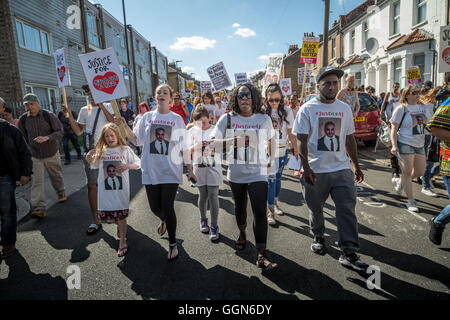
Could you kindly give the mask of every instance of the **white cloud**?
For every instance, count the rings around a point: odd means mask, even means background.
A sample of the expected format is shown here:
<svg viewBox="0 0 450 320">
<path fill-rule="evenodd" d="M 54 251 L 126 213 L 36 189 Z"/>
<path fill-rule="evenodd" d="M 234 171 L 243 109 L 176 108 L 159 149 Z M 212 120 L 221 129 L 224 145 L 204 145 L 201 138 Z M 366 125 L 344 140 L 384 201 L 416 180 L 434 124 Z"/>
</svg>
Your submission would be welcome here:
<svg viewBox="0 0 450 320">
<path fill-rule="evenodd" d="M 193 36 L 191 37 L 183 37 L 177 38 L 177 41 L 169 47 L 170 49 L 175 50 L 182 51 L 186 49 L 202 50 L 206 50 L 208 48 L 213 48 L 216 42 L 216 40 L 212 40 L 198 36 Z"/>
<path fill-rule="evenodd" d="M 194 68 L 189 66 L 184 66 L 186 67 L 182 67 L 182 71 L 186 73 L 190 73 L 195 71 L 195 70 Z"/>
<path fill-rule="evenodd" d="M 238 28 L 235 33 L 235 34 L 240 36 L 244 38 L 253 37 L 251 36 L 256 36 L 256 32 L 248 28 Z"/>
<path fill-rule="evenodd" d="M 231 26 L 234 28 L 239 28 L 240 26 L 240 24 L 239 23 L 235 23 Z"/>
<path fill-rule="evenodd" d="M 269 55 L 262 55 L 257 58 L 261 61 L 259 62 L 266 63 L 266 65 L 269 61 Z"/>
<path fill-rule="evenodd" d="M 338 0 L 338 3 L 341 7 L 344 3 L 344 0 Z"/>
</svg>

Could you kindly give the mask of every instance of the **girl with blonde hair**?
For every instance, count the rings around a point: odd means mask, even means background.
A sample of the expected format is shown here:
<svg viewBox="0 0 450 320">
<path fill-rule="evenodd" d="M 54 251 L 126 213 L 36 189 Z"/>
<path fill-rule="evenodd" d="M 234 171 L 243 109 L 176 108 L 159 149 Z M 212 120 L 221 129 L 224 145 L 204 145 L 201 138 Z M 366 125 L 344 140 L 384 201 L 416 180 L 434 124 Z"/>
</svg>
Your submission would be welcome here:
<svg viewBox="0 0 450 320">
<path fill-rule="evenodd" d="M 120 133 L 119 128 L 115 123 L 108 123 L 103 128 L 95 148 L 86 155 L 87 162 L 91 164 L 91 169 L 99 169 L 97 182 L 98 186 L 97 200 L 98 204 L 98 215 L 100 220 L 106 220 L 117 224 L 117 236 L 120 240 L 118 252 L 117 253 L 120 258 L 128 252 L 128 246 L 126 240 L 126 236 L 127 224 L 126 219 L 129 213 L 129 203 L 130 197 L 129 178 L 128 169 L 140 169 L 140 160 L 128 145 Z"/>
</svg>

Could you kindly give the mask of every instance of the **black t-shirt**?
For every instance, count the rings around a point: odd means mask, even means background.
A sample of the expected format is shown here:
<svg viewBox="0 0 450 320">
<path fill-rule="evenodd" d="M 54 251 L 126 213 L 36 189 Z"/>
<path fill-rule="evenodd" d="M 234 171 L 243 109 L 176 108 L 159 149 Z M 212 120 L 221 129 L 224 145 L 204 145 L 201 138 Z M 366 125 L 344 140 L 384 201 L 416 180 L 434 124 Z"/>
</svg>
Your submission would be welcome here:
<svg viewBox="0 0 450 320">
<path fill-rule="evenodd" d="M 134 121 L 133 117 L 134 113 L 131 109 L 127 109 L 125 112 L 122 110 L 120 110 L 120 113 L 122 117 L 124 117 L 127 123 L 131 128 L 133 126 L 129 124 L 131 122 L 129 121 Z"/>
</svg>

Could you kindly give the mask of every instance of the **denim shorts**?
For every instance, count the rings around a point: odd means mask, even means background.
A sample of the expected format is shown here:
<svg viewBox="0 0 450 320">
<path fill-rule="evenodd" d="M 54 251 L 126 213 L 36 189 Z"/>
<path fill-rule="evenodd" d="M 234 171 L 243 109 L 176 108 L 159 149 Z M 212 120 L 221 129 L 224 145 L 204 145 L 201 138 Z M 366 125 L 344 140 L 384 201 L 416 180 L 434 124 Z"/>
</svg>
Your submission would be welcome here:
<svg viewBox="0 0 450 320">
<path fill-rule="evenodd" d="M 86 180 L 87 184 L 97 184 L 98 175 L 99 169 L 92 169 L 91 170 L 90 165 L 86 160 L 84 154 L 83 159 L 84 167 L 86 176 Z"/>
<path fill-rule="evenodd" d="M 404 144 L 400 142 L 397 143 L 398 147 L 399 153 L 402 154 L 408 155 L 413 154 L 425 155 L 425 152 L 424 147 L 416 148 L 418 147 L 411 146 L 407 144 Z"/>
</svg>

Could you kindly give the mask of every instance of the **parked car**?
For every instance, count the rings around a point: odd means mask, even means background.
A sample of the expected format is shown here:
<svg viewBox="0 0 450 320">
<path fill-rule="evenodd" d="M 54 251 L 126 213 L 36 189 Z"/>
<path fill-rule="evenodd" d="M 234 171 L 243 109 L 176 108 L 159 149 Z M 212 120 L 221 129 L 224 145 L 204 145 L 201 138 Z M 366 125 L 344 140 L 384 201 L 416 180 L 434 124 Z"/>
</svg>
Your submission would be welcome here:
<svg viewBox="0 0 450 320">
<path fill-rule="evenodd" d="M 360 105 L 360 111 L 357 116 L 354 120 L 355 124 L 355 131 L 354 135 L 356 139 L 363 142 L 365 146 L 375 146 L 380 125 L 379 118 L 380 111 L 376 102 L 368 93 L 362 92 L 358 92 L 359 101 Z M 302 105 L 310 100 L 319 96 L 317 93 L 316 93 L 305 96 L 301 101 Z"/>
</svg>

